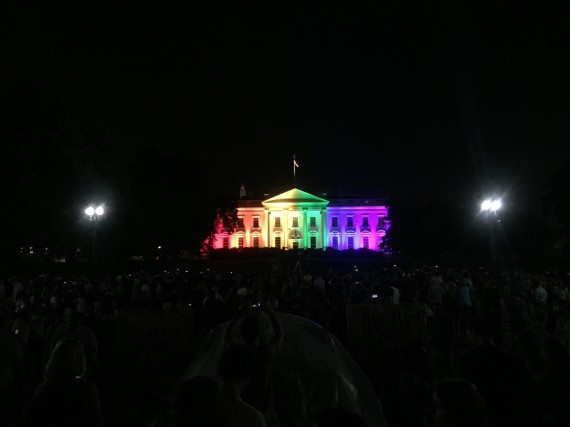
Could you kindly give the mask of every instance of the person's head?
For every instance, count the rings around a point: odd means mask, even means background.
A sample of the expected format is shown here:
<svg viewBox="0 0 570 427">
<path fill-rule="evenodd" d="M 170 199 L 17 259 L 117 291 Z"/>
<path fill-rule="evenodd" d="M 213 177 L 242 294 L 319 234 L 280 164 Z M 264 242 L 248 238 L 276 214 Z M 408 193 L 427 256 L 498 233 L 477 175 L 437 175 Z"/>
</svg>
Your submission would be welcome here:
<svg viewBox="0 0 570 427">
<path fill-rule="evenodd" d="M 71 337 L 66 337 L 57 342 L 52 352 L 46 365 L 45 374 L 45 379 L 48 380 L 57 378 L 74 377 L 81 377 L 85 375 L 87 367 L 86 357 L 83 344 L 78 339 Z"/>
<path fill-rule="evenodd" d="M 73 318 L 74 309 L 71 307 L 65 307 L 65 308 L 63 312 L 64 320 L 67 322 L 71 322 Z"/>
<path fill-rule="evenodd" d="M 174 405 L 175 425 L 180 427 L 189 425 L 197 427 L 215 426 L 221 424 L 223 414 L 219 412 L 221 399 L 217 382 L 211 378 L 198 375 L 185 380 L 180 383 L 176 386 Z"/>
<path fill-rule="evenodd" d="M 251 349 L 245 345 L 238 344 L 225 350 L 222 354 L 218 366 L 217 371 L 222 381 L 227 384 L 242 385 L 246 386 L 251 377 L 255 362 L 255 357 Z"/>
<path fill-rule="evenodd" d="M 434 388 L 434 427 L 488 427 L 485 404 L 475 385 L 467 379 L 458 378 L 444 380 L 437 383 Z"/>
<path fill-rule="evenodd" d="M 349 410 L 337 407 L 326 407 L 317 412 L 314 427 L 365 427 L 365 423 L 363 417 L 359 414 Z"/>
</svg>

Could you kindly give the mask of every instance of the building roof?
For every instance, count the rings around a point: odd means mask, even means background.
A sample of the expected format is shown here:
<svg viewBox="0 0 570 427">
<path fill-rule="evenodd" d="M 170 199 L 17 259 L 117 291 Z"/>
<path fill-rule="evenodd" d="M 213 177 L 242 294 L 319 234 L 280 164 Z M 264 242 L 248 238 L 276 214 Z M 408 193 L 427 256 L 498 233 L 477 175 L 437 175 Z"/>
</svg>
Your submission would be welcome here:
<svg viewBox="0 0 570 427">
<path fill-rule="evenodd" d="M 321 204 L 325 206 L 330 202 L 325 199 L 315 196 L 309 193 L 296 188 L 292 189 L 273 197 L 262 202 L 263 205 L 270 204 L 276 204 L 285 203 L 289 204 L 293 203 L 296 204 L 300 203 Z"/>
</svg>

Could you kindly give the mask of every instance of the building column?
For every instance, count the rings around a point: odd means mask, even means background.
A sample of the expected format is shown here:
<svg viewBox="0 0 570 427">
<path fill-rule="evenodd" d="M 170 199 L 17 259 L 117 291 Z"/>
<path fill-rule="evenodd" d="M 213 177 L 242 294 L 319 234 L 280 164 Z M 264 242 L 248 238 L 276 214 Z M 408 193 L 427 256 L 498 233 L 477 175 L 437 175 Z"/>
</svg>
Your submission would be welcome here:
<svg viewBox="0 0 570 427">
<path fill-rule="evenodd" d="M 302 214 L 303 213 L 302 221 L 303 219 L 303 245 L 305 249 L 309 247 L 308 242 L 308 233 L 307 214 L 307 209 L 303 208 Z"/>
<path fill-rule="evenodd" d="M 264 243 L 264 247 L 271 247 L 271 219 L 270 212 L 269 210 L 265 210 L 264 214 L 264 218 L 266 229 L 267 227 L 266 242 Z"/>
<path fill-rule="evenodd" d="M 326 209 L 322 209 L 321 212 L 321 225 L 320 229 L 321 241 L 322 248 L 324 249 L 327 247 L 328 231 L 327 226 L 327 222 Z"/>
<path fill-rule="evenodd" d="M 288 238 L 289 220 L 289 210 L 290 209 L 287 208 L 283 209 L 283 222 L 282 226 L 283 234 L 282 232 L 283 238 L 283 242 L 282 246 L 286 248 L 288 248 L 288 244 L 289 236 Z"/>
</svg>

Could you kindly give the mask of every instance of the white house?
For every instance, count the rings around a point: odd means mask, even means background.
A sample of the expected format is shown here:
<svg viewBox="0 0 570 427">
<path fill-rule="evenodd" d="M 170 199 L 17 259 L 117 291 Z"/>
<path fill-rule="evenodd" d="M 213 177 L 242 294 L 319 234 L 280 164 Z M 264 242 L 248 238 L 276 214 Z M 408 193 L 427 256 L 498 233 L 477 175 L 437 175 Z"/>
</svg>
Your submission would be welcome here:
<svg viewBox="0 0 570 427">
<path fill-rule="evenodd" d="M 389 209 L 385 199 L 325 199 L 296 188 L 265 200 L 252 200 L 245 197 L 243 186 L 238 203 L 238 226 L 234 233 L 230 234 L 220 226 L 216 233 L 213 245 L 213 249 L 232 248 L 269 247 L 295 249 L 321 249 L 332 248 L 340 250 L 364 248 L 377 251 L 385 250 L 380 246 L 390 226 Z"/>
</svg>

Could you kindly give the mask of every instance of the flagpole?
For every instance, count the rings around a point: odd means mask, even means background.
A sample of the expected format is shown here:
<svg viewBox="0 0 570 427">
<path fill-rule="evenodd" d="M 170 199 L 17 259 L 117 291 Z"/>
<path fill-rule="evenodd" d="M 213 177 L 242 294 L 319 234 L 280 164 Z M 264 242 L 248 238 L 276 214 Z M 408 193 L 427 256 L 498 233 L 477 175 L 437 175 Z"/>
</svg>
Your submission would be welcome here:
<svg viewBox="0 0 570 427">
<path fill-rule="evenodd" d="M 296 166 L 295 155 L 293 155 L 293 188 L 296 188 Z"/>
</svg>

